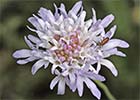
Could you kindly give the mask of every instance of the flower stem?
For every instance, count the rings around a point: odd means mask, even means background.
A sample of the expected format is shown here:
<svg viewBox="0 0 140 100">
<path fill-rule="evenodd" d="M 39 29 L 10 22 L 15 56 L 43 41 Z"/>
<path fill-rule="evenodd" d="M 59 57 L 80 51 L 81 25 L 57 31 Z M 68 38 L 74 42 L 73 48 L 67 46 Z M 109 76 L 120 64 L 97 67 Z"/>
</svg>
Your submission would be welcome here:
<svg viewBox="0 0 140 100">
<path fill-rule="evenodd" d="M 95 82 L 101 89 L 102 87 L 102 89 L 108 98 L 110 100 L 116 100 L 116 99 L 111 93 L 105 84 L 101 82 L 96 80 Z"/>
</svg>

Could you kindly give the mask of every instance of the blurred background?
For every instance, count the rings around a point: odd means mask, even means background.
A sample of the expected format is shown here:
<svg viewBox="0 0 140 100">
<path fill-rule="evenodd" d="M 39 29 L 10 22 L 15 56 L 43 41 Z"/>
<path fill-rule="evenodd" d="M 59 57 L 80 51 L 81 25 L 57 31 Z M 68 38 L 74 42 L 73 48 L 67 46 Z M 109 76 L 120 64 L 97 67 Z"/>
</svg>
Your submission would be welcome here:
<svg viewBox="0 0 140 100">
<path fill-rule="evenodd" d="M 57 96 L 57 87 L 51 91 L 49 85 L 54 76 L 50 74 L 50 70 L 49 68 L 45 70 L 43 68 L 38 71 L 34 76 L 31 73 L 31 67 L 34 62 L 24 65 L 20 65 L 16 64 L 16 60 L 12 58 L 12 54 L 15 50 L 24 48 L 28 48 L 23 39 L 25 35 L 31 34 L 35 34 L 27 29 L 26 25 L 32 25 L 26 20 L 33 14 L 37 14 L 40 7 L 44 7 L 50 9 L 54 12 L 53 2 L 58 6 L 62 3 L 66 4 L 67 11 L 72 7 L 77 0 L 0 0 L 0 100 L 28 100 L 37 99 L 41 100 L 43 99 L 50 100 L 48 99 L 59 100 L 88 100 L 92 100 L 96 99 L 91 94 L 89 89 L 85 85 L 84 91 L 84 95 L 80 98 L 77 93 L 72 93 L 67 87 L 65 95 L 61 96 Z M 105 83 L 113 95 L 119 100 L 140 100 L 140 65 L 139 60 L 140 52 L 139 48 L 140 42 L 139 38 L 140 32 L 140 0 L 83 0 L 83 4 L 84 8 L 87 12 L 87 19 L 92 17 L 92 13 L 91 8 L 94 7 L 97 13 L 97 18 L 102 18 L 111 13 L 115 16 L 115 21 L 105 30 L 109 30 L 109 28 L 115 24 L 118 26 L 116 33 L 114 37 L 126 40 L 130 45 L 129 49 L 119 49 L 128 55 L 126 58 L 121 57 L 113 56 L 109 58 L 115 65 L 119 72 L 118 77 L 114 77 L 108 69 L 104 68 L 99 72 L 107 78 L 107 81 L 103 83 Z M 102 100 L 106 100 L 108 99 L 100 87 L 102 94 Z"/>
</svg>

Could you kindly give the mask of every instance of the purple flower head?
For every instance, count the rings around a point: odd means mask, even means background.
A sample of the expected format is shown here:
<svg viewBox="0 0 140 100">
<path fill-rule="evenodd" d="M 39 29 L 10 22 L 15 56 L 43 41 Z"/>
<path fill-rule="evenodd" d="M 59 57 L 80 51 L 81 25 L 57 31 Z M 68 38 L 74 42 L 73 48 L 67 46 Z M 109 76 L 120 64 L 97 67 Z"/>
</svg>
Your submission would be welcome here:
<svg viewBox="0 0 140 100">
<path fill-rule="evenodd" d="M 116 29 L 116 26 L 114 26 L 107 32 L 105 32 L 105 28 L 114 20 L 114 16 L 111 14 L 107 16 L 101 20 L 96 18 L 96 13 L 94 9 L 92 9 L 93 16 L 90 20 L 85 20 L 86 15 L 86 11 L 84 10 L 82 5 L 82 1 L 79 1 L 73 6 L 71 10 L 67 12 L 63 3 L 58 8 L 54 3 L 55 11 L 54 15 L 50 10 L 41 7 L 38 12 L 38 16 L 34 15 L 27 20 L 36 28 L 33 29 L 27 26 L 29 29 L 37 34 L 37 37 L 30 35 L 24 37 L 26 43 L 30 49 L 24 49 L 18 50 L 13 53 L 13 57 L 19 59 L 17 62 L 19 64 L 25 64 L 36 60 L 36 63 L 32 67 L 31 71 L 33 75 L 42 67 L 47 68 L 50 62 L 52 64 L 51 68 L 51 72 L 55 77 L 50 84 L 50 88 L 53 89 L 57 83 L 58 85 L 58 91 L 57 93 L 61 95 L 65 93 L 65 86 L 67 85 L 73 92 L 78 91 L 79 96 L 83 96 L 84 87 L 84 82 L 91 92 L 97 99 L 101 99 L 101 94 L 94 82 L 96 80 L 105 81 L 105 78 L 98 74 L 101 68 L 101 64 L 105 66 L 112 72 L 115 77 L 118 73 L 115 67 L 107 58 L 112 55 L 125 56 L 125 54 L 120 51 L 116 47 L 127 48 L 130 46 L 126 42 L 118 39 L 112 39 Z M 97 63 L 97 69 L 92 65 Z"/>
</svg>

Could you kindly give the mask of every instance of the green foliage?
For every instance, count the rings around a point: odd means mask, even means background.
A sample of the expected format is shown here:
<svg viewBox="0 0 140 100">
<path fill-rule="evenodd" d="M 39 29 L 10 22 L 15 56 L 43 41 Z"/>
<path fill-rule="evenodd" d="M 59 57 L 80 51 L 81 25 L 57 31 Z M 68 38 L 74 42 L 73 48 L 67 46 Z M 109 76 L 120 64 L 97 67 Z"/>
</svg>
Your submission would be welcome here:
<svg viewBox="0 0 140 100">
<path fill-rule="evenodd" d="M 68 89 L 66 89 L 66 93 L 64 96 L 60 96 L 56 95 L 57 89 L 56 87 L 52 92 L 49 88 L 50 81 L 54 76 L 50 74 L 49 68 L 45 70 L 43 68 L 38 71 L 36 75 L 32 76 L 30 70 L 33 63 L 25 65 L 17 65 L 15 60 L 12 57 L 12 53 L 17 49 L 28 48 L 25 43 L 23 37 L 29 34 L 35 34 L 27 29 L 25 25 L 31 25 L 27 20 L 32 14 L 32 13 L 36 14 L 40 7 L 44 7 L 50 9 L 54 12 L 53 3 L 55 3 L 59 6 L 62 1 L 66 6 L 68 11 L 77 0 L 0 0 L 0 100 L 5 100 L 9 99 L 9 100 L 13 99 L 14 100 L 18 99 L 22 100 L 41 99 L 55 99 L 59 100 L 66 99 L 70 100 L 77 99 L 75 100 L 95 99 L 85 87 L 84 95 L 81 99 L 77 93 L 73 93 Z M 123 100 L 136 100 L 140 99 L 139 94 L 140 94 L 139 77 L 139 69 L 140 65 L 139 60 L 139 37 L 140 31 L 139 33 L 140 25 L 140 6 L 138 5 L 139 1 L 137 0 L 96 0 L 83 0 L 84 9 L 87 11 L 87 19 L 92 15 L 91 8 L 94 7 L 97 12 L 97 17 L 102 18 L 107 15 L 111 13 L 115 14 L 115 20 L 110 27 L 114 24 L 117 24 L 118 28 L 115 37 L 117 38 L 121 38 L 125 40 L 130 44 L 130 48 L 125 50 L 120 49 L 127 54 L 127 58 L 116 57 L 114 56 L 110 58 L 116 66 L 119 72 L 119 76 L 115 79 L 108 70 L 104 68 L 101 70 L 101 74 L 106 76 L 107 80 L 105 83 L 108 87 L 111 92 L 118 100 L 122 99 Z M 103 92 L 102 91 L 102 99 L 108 99 Z"/>
</svg>

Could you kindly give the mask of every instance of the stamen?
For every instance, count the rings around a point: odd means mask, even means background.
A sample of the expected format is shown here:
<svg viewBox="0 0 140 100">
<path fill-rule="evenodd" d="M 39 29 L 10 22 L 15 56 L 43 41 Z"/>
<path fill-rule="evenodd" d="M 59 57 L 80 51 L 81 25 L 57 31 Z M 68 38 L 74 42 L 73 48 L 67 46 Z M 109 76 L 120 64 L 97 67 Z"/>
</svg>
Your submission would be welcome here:
<svg viewBox="0 0 140 100">
<path fill-rule="evenodd" d="M 72 46 L 70 45 L 68 45 L 68 50 L 72 50 Z"/>
<path fill-rule="evenodd" d="M 57 41 L 59 41 L 61 37 L 60 35 L 56 34 L 55 34 L 53 38 Z"/>
<path fill-rule="evenodd" d="M 55 50 L 56 55 L 58 58 L 62 63 L 66 61 L 70 63 L 72 60 L 72 59 L 76 59 L 80 57 L 77 56 L 79 56 L 79 52 L 81 49 L 81 47 L 79 43 L 79 38 L 78 37 L 79 33 L 75 32 L 71 35 L 70 34 L 70 39 L 69 37 L 70 41 L 69 39 L 66 43 L 66 41 L 62 39 L 60 41 L 61 36 L 56 34 L 55 36 L 54 34 L 54 38 L 59 42 L 61 47 L 60 48 L 62 49 Z M 65 38 L 64 36 L 63 38 Z"/>
<path fill-rule="evenodd" d="M 61 50 L 60 54 L 64 56 L 65 54 L 63 53 L 65 52 Z"/>
<path fill-rule="evenodd" d="M 59 61 L 64 62 L 65 61 L 65 57 L 62 56 L 58 58 L 61 60 Z"/>
</svg>

